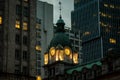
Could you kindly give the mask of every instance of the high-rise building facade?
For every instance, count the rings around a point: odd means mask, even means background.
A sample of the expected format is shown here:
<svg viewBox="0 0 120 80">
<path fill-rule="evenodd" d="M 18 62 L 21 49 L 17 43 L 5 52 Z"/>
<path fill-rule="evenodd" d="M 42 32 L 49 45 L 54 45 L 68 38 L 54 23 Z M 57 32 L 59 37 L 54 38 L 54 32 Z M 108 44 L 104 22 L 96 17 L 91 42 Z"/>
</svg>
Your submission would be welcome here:
<svg viewBox="0 0 120 80">
<path fill-rule="evenodd" d="M 36 75 L 36 59 L 35 48 L 36 38 L 35 34 L 36 30 L 35 28 L 36 24 L 36 0 L 0 0 L 0 36 L 0 71 L 1 77 L 0 75 L 0 80 L 6 80 L 10 79 L 15 80 L 20 78 L 23 80 L 24 80 L 24 78 L 31 80 L 33 80 L 29 78 L 31 77 L 35 77 Z M 6 76 L 7 73 L 7 78 Z"/>
<path fill-rule="evenodd" d="M 36 6 L 37 10 L 37 17 L 40 21 L 40 25 L 38 26 L 40 26 L 40 30 L 38 35 L 40 38 L 38 40 L 37 44 L 40 44 L 40 51 L 37 51 L 37 58 L 41 57 L 40 58 L 42 59 L 38 60 L 40 59 L 37 59 L 37 75 L 41 75 L 43 78 L 44 74 L 43 64 L 44 65 L 43 55 L 46 51 L 48 47 L 53 36 L 53 5 L 45 2 L 39 1 L 37 1 L 37 8 Z"/>
<path fill-rule="evenodd" d="M 81 49 L 82 51 L 81 41 L 82 43 L 81 39 L 80 34 L 81 36 L 80 30 L 76 31 L 74 29 L 74 31 L 69 28 L 70 27 L 65 27 L 65 32 L 66 30 L 65 34 L 68 36 L 70 41 L 71 41 L 72 47 L 73 48 L 78 52 L 79 56 L 79 64 L 83 63 L 82 62 L 82 57 L 81 56 L 82 54 Z"/>
<path fill-rule="evenodd" d="M 80 30 L 82 34 L 82 48 L 83 56 L 82 54 L 83 60 L 83 62 L 87 62 L 93 60 L 106 56 L 106 54 L 109 48 L 119 48 L 120 46 L 119 44 L 120 40 L 120 7 L 120 1 L 118 0 L 74 0 L 74 11 L 72 13 L 72 28 L 80 29 Z"/>
</svg>

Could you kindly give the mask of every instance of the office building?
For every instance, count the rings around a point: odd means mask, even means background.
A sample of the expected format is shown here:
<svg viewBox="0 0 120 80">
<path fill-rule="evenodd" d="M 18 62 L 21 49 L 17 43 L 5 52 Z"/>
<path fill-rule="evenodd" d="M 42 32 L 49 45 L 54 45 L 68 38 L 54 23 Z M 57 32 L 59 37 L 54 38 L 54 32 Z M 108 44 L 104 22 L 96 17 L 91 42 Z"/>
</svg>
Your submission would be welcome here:
<svg viewBox="0 0 120 80">
<path fill-rule="evenodd" d="M 35 30 L 36 22 L 36 0 L 0 0 L 0 36 L 1 36 L 0 39 L 0 80 L 16 80 L 20 79 L 24 80 L 25 79 L 34 80 L 36 75 L 36 56 L 35 51 L 36 35 L 35 37 L 36 29 Z"/>
<path fill-rule="evenodd" d="M 72 45 L 72 48 L 76 50 L 79 54 L 79 64 L 83 63 L 82 62 L 82 56 L 81 58 L 82 55 L 82 51 L 81 53 L 82 48 L 81 43 L 82 42 L 81 39 L 81 35 L 80 30 L 76 30 L 76 32 L 74 29 L 74 31 L 69 28 L 70 27 L 65 27 L 65 33 L 69 38 L 70 41 Z"/>
<path fill-rule="evenodd" d="M 37 57 L 39 58 L 40 56 L 40 61 L 38 58 L 37 60 L 37 75 L 41 75 L 43 78 L 44 74 L 44 70 L 43 67 L 44 63 L 43 56 L 46 51 L 53 36 L 53 5 L 45 2 L 39 1 L 37 1 L 37 8 L 36 6 L 37 10 L 37 17 L 40 21 L 40 26 L 39 24 L 40 28 L 40 32 L 39 30 L 38 33 L 39 39 L 36 39 L 39 41 L 36 43 L 42 45 L 40 47 L 40 51 L 37 51 Z"/>
<path fill-rule="evenodd" d="M 83 56 L 82 54 L 83 62 L 83 63 L 87 63 L 86 62 L 101 58 L 105 56 L 106 56 L 106 52 L 107 52 L 109 48 L 119 48 L 120 46 L 119 42 L 120 42 L 120 9 L 120 1 L 118 0 L 74 0 L 74 11 L 72 11 L 72 29 L 78 29 L 80 30 L 82 34 L 81 38 L 82 40 L 82 50 Z"/>
</svg>

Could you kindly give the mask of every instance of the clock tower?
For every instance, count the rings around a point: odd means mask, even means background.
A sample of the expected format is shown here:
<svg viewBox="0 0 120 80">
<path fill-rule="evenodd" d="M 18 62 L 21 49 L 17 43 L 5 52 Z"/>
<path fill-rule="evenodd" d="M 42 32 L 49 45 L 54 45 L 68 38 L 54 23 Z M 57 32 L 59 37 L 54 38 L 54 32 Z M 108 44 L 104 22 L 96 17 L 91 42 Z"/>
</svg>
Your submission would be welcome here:
<svg viewBox="0 0 120 80">
<path fill-rule="evenodd" d="M 65 70 L 71 67 L 76 65 L 77 63 L 78 65 L 78 52 L 73 49 L 71 45 L 71 43 L 68 36 L 65 34 L 64 25 L 65 25 L 64 21 L 61 16 L 61 14 L 59 18 L 59 19 L 56 24 L 56 28 L 55 35 L 52 40 L 51 40 L 49 48 L 48 46 L 48 50 L 45 54 L 44 52 L 44 72 L 45 70 L 44 74 L 45 72 L 44 76 L 44 80 L 61 80 L 65 79 L 64 73 L 65 75 Z M 62 4 L 60 3 L 59 3 L 60 5 Z M 60 10 L 61 12 L 61 7 Z"/>
</svg>

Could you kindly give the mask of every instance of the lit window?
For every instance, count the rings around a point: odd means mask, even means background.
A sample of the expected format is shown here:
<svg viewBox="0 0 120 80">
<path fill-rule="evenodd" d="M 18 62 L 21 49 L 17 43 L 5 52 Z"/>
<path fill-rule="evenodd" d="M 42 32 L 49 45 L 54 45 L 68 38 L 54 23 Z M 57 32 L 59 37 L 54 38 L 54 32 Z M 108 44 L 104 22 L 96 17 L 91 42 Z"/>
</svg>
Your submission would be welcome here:
<svg viewBox="0 0 120 80">
<path fill-rule="evenodd" d="M 111 38 L 109 39 L 110 43 L 115 44 L 116 44 L 116 39 Z"/>
<path fill-rule="evenodd" d="M 114 8 L 114 5 L 110 5 L 110 8 Z"/>
<path fill-rule="evenodd" d="M 78 53 L 74 53 L 73 56 L 73 60 L 74 64 L 77 64 L 78 62 Z"/>
<path fill-rule="evenodd" d="M 89 33 L 88 31 L 83 34 L 85 35 L 90 35 L 90 31 Z"/>
<path fill-rule="evenodd" d="M 40 29 L 40 24 L 36 24 L 36 29 Z"/>
<path fill-rule="evenodd" d="M 50 52 L 51 56 L 54 56 L 55 54 L 55 48 L 53 46 L 51 49 L 50 47 Z"/>
<path fill-rule="evenodd" d="M 59 57 L 60 61 L 63 61 L 64 59 L 64 52 L 65 51 L 61 50 L 60 51 Z"/>
<path fill-rule="evenodd" d="M 48 64 L 48 54 L 44 54 L 44 63 L 45 65 Z"/>
<path fill-rule="evenodd" d="M 71 53 L 71 51 L 69 47 L 65 47 L 65 49 L 64 50 L 66 55 L 70 55 Z"/>
<path fill-rule="evenodd" d="M 108 7 L 108 4 L 104 4 L 105 7 Z"/>
<path fill-rule="evenodd" d="M 2 24 L 2 17 L 0 15 L 0 24 Z"/>
<path fill-rule="evenodd" d="M 41 47 L 38 45 L 36 45 L 36 49 L 37 51 L 41 51 Z"/>
<path fill-rule="evenodd" d="M 28 26 L 27 22 L 23 22 L 23 30 L 28 30 Z"/>
<path fill-rule="evenodd" d="M 15 28 L 20 29 L 20 21 L 16 20 L 16 23 Z"/>
<path fill-rule="evenodd" d="M 35 80 L 42 80 L 41 76 L 37 76 L 37 79 Z"/>
<path fill-rule="evenodd" d="M 56 50 L 56 58 L 55 58 L 57 62 L 59 59 L 59 55 L 60 51 L 58 50 Z"/>
</svg>

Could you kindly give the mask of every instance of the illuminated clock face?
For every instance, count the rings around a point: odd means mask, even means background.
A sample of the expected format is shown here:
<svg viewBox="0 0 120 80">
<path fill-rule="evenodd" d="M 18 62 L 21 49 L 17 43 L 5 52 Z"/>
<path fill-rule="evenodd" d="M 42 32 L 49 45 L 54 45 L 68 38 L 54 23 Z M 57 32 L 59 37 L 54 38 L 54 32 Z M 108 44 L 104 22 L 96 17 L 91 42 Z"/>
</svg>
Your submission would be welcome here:
<svg viewBox="0 0 120 80">
<path fill-rule="evenodd" d="M 55 48 L 53 46 L 50 50 L 51 57 L 52 56 L 54 56 L 55 52 Z"/>
<path fill-rule="evenodd" d="M 70 55 L 71 51 L 69 48 L 65 48 L 65 53 L 66 55 Z"/>
</svg>

